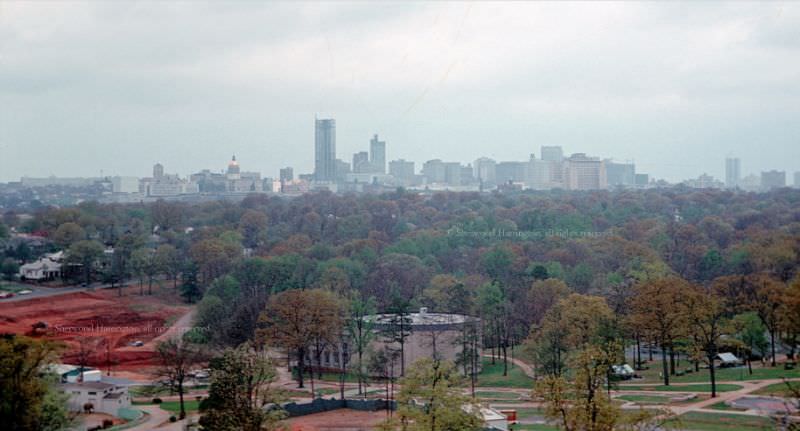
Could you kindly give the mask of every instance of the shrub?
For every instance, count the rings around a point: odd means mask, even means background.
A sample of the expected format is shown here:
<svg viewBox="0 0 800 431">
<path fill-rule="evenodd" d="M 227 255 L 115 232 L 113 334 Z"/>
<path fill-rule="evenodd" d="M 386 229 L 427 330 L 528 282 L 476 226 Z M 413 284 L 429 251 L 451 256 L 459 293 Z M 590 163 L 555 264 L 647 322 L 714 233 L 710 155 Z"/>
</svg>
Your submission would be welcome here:
<svg viewBox="0 0 800 431">
<path fill-rule="evenodd" d="M 113 425 L 113 421 L 110 419 L 103 419 L 102 424 L 102 428 L 104 429 L 111 428 Z"/>
<path fill-rule="evenodd" d="M 173 422 L 177 422 L 177 420 L 176 416 L 172 415 L 171 417 L 170 415 L 169 421 L 175 423 Z"/>
<path fill-rule="evenodd" d="M 162 402 L 163 401 L 159 398 L 153 398 L 152 401 L 153 404 L 161 404 Z"/>
</svg>

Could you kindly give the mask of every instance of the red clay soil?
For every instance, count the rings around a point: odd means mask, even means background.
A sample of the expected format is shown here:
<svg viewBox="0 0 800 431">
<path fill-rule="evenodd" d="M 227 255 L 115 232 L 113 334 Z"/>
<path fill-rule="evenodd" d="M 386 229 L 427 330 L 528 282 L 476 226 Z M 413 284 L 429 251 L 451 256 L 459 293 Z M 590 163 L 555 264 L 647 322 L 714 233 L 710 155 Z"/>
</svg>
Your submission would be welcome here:
<svg viewBox="0 0 800 431">
<path fill-rule="evenodd" d="M 348 409 L 339 409 L 327 412 L 302 416 L 286 420 L 284 429 L 287 431 L 358 431 L 375 430 L 379 424 L 387 418 L 386 411 L 371 412 L 359 411 Z"/>
<path fill-rule="evenodd" d="M 115 370 L 139 370 L 144 366 L 153 365 L 154 351 L 148 341 L 163 333 L 166 322 L 172 322 L 189 311 L 190 307 L 179 305 L 179 300 L 169 292 L 163 292 L 149 296 L 138 296 L 138 288 L 127 288 L 119 298 L 117 290 L 101 290 L 89 292 L 79 292 L 46 298 L 35 298 L 28 300 L 0 304 L 0 333 L 15 333 L 62 342 L 66 346 L 62 356 L 62 362 L 76 364 L 81 340 L 85 340 L 84 349 L 92 351 L 88 361 L 89 365 L 106 368 L 109 356 Z M 34 333 L 32 326 L 39 321 L 47 322 L 47 330 Z M 139 348 L 127 346 L 132 340 L 141 340 L 147 344 Z"/>
</svg>

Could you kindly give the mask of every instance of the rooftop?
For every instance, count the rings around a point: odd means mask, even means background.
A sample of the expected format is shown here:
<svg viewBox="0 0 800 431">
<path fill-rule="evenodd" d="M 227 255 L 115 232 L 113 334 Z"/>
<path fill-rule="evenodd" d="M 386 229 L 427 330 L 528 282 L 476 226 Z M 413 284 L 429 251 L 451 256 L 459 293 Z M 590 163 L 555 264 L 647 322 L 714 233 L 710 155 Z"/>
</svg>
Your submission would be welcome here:
<svg viewBox="0 0 800 431">
<path fill-rule="evenodd" d="M 407 323 L 411 325 L 436 325 L 459 324 L 476 319 L 473 317 L 460 314 L 434 313 L 427 312 L 427 308 L 422 307 L 418 313 L 411 313 L 407 315 L 408 321 Z M 377 324 L 390 324 L 398 315 L 387 312 L 386 314 L 378 314 L 365 316 L 365 320 L 371 321 Z"/>
</svg>

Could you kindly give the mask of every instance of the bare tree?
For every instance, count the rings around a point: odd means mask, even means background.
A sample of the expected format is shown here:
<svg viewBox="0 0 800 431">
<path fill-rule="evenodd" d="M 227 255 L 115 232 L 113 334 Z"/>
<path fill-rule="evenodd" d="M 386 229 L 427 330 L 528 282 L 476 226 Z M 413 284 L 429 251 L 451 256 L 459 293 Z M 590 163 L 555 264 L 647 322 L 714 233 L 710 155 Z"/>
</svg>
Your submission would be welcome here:
<svg viewBox="0 0 800 431">
<path fill-rule="evenodd" d="M 179 418 L 183 419 L 186 415 L 184 402 L 185 382 L 191 369 L 207 359 L 203 351 L 195 346 L 176 338 L 172 338 L 166 341 L 158 343 L 156 350 L 159 362 L 159 366 L 156 371 L 156 375 L 160 378 L 160 383 L 171 390 L 177 392 L 179 396 L 180 406 Z"/>
</svg>

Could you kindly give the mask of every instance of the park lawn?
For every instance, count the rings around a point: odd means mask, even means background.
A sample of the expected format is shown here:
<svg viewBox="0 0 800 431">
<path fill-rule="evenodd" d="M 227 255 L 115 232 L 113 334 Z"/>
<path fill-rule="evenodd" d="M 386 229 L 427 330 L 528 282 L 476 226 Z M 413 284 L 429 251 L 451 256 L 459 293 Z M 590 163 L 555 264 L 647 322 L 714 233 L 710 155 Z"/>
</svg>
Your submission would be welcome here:
<svg viewBox="0 0 800 431">
<path fill-rule="evenodd" d="M 771 419 L 759 416 L 754 416 L 731 414 L 719 413 L 689 412 L 678 417 L 678 421 L 672 421 L 670 425 L 675 426 L 681 429 L 695 431 L 727 431 L 731 430 L 744 431 L 765 431 L 774 429 L 774 424 Z"/>
<path fill-rule="evenodd" d="M 780 397 L 791 397 L 793 394 L 784 382 L 772 384 L 752 392 L 752 394 L 761 395 L 773 396 Z M 800 387 L 800 382 L 790 382 L 793 386 Z"/>
<path fill-rule="evenodd" d="M 670 402 L 670 398 L 665 396 L 651 395 L 624 395 L 615 398 L 617 399 L 644 404 L 667 404 Z"/>
<path fill-rule="evenodd" d="M 692 384 L 690 385 L 677 385 L 663 386 L 665 385 L 653 386 L 621 385 L 617 388 L 621 391 L 652 391 L 675 392 L 711 392 L 711 384 Z M 717 392 L 728 392 L 742 389 L 742 386 L 733 384 L 717 384 Z"/>
<path fill-rule="evenodd" d="M 486 399 L 511 400 L 515 400 L 520 398 L 519 394 L 512 392 L 487 391 L 486 391 L 476 391 L 476 397 Z"/>
<path fill-rule="evenodd" d="M 533 388 L 533 380 L 523 372 L 521 368 L 517 366 L 513 366 L 509 360 L 508 376 L 503 376 L 503 364 L 502 360 L 498 360 L 493 366 L 489 358 L 483 358 L 482 370 L 478 377 L 477 387 L 498 387 L 521 388 Z"/>
<path fill-rule="evenodd" d="M 158 405 L 163 410 L 165 410 L 176 414 L 180 412 L 180 405 L 179 401 L 165 401 Z M 196 400 L 184 400 L 184 407 L 187 412 L 191 412 L 199 410 L 199 402 Z"/>
<path fill-rule="evenodd" d="M 322 372 L 322 376 L 321 380 L 315 371 L 314 373 L 313 380 L 320 380 L 327 382 L 340 382 L 341 377 L 340 373 L 326 372 Z M 351 373 L 346 373 L 345 376 L 344 381 L 350 383 L 357 383 L 358 379 L 356 375 Z M 310 388 L 311 377 L 309 372 L 306 372 L 304 376 L 304 385 L 308 385 Z M 297 380 L 297 372 L 296 368 L 292 370 L 292 375 L 294 380 Z"/>
<path fill-rule="evenodd" d="M 796 368 L 792 370 L 784 370 L 782 364 L 775 367 L 762 367 L 754 366 L 752 375 L 750 375 L 746 366 L 731 368 L 717 368 L 715 373 L 717 382 L 728 381 L 741 381 L 770 379 L 791 378 L 800 378 L 800 369 Z M 687 383 L 710 382 L 709 369 L 700 369 L 699 371 L 688 373 L 681 376 L 670 376 L 670 383 Z M 661 371 L 661 365 L 660 361 L 655 361 L 647 364 L 650 369 L 636 372 L 643 376 L 645 381 L 652 383 L 661 381 L 659 374 Z M 677 368 L 679 371 L 693 368 L 684 362 L 681 362 L 682 366 Z"/>
<path fill-rule="evenodd" d="M 500 408 L 496 408 L 496 410 L 516 410 L 518 420 L 523 418 L 540 417 L 544 416 L 544 411 L 542 408 L 530 407 L 525 407 L 521 408 L 513 409 Z"/>
<path fill-rule="evenodd" d="M 744 409 L 741 409 L 735 408 L 727 404 L 723 401 L 716 403 L 708 407 L 710 409 L 724 411 L 744 411 Z"/>
</svg>

